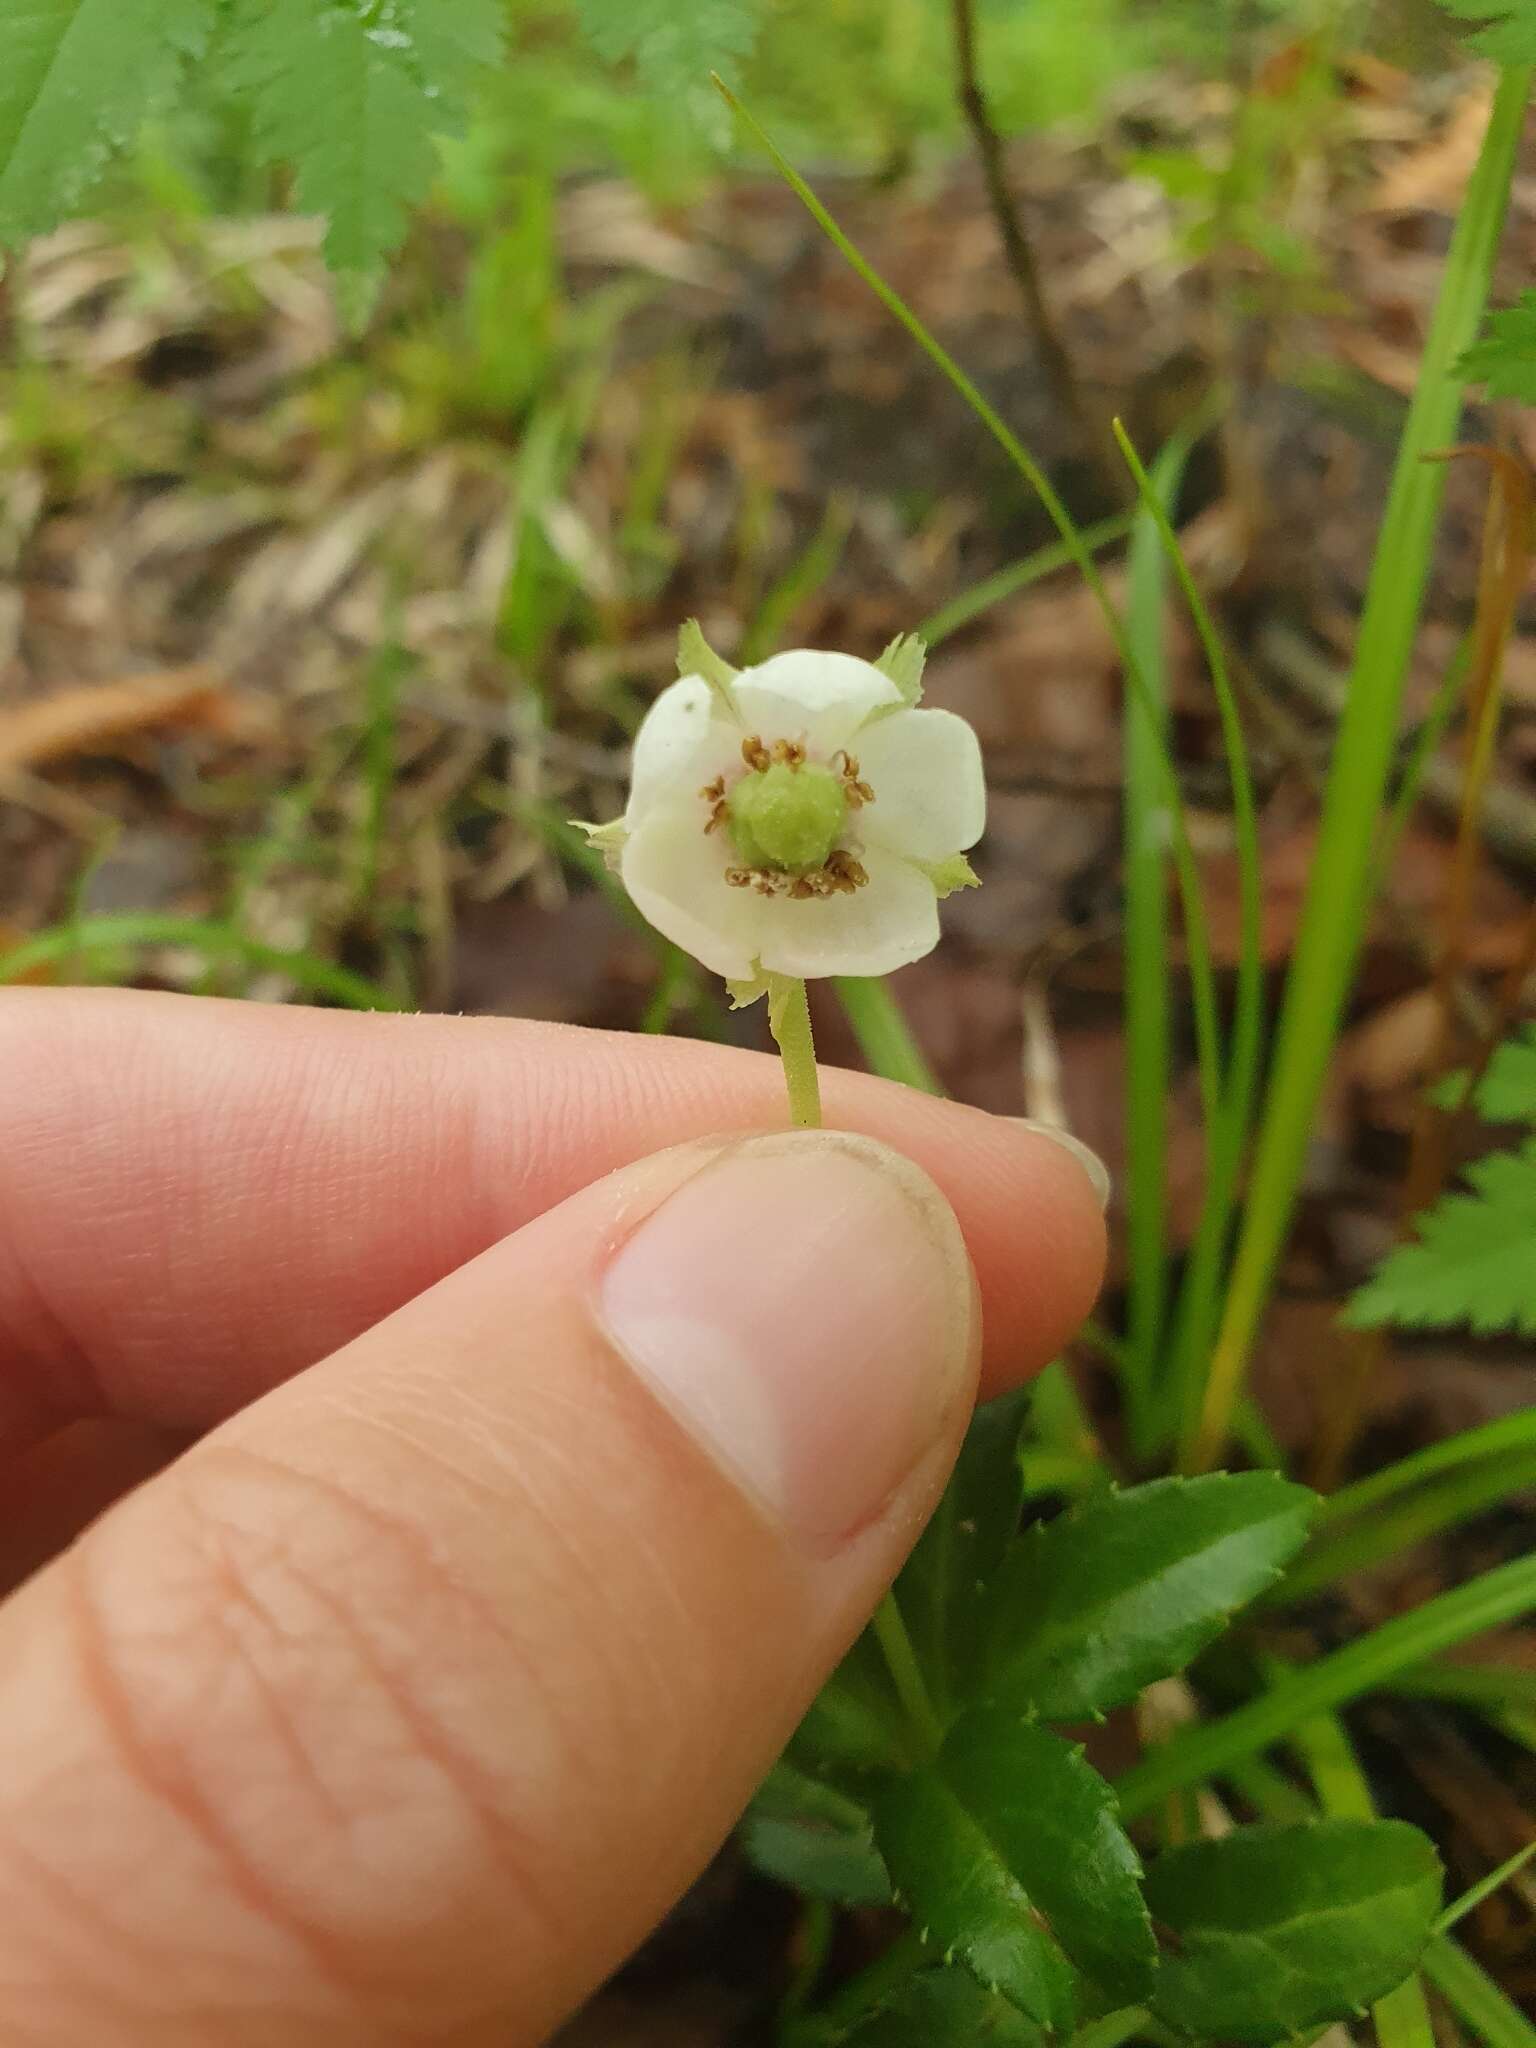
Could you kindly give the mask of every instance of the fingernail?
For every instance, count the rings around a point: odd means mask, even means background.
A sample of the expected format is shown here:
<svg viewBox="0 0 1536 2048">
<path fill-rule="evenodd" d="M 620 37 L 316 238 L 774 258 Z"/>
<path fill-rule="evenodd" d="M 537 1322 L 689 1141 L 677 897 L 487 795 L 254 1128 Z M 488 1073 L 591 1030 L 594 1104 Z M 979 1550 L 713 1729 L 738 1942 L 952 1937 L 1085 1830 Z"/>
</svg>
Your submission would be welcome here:
<svg viewBox="0 0 1536 2048">
<path fill-rule="evenodd" d="M 759 1506 L 812 1549 L 825 1550 L 869 1523 L 936 1442 L 970 1385 L 974 1300 L 970 1267 L 953 1213 L 934 1185 L 911 1163 L 868 1139 L 816 1130 L 750 1138 L 729 1147 L 676 1190 L 621 1247 L 601 1280 L 601 1313 L 613 1342 L 676 1417 Z"/>
<path fill-rule="evenodd" d="M 1076 1160 L 1087 1176 L 1092 1186 L 1101 1211 L 1107 1210 L 1112 1187 L 1111 1174 L 1101 1158 L 1079 1139 L 1059 1125 L 1035 1119 L 1013 1118 L 1015 1124 L 1055 1143 Z"/>
</svg>

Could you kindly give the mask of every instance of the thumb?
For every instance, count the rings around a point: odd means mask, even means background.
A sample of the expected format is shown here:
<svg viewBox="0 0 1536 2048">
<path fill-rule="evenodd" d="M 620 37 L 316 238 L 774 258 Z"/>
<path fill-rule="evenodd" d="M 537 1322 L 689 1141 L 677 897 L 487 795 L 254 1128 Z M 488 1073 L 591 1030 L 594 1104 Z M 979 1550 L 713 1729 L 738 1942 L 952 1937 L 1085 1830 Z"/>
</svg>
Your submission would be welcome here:
<svg viewBox="0 0 1536 2048">
<path fill-rule="evenodd" d="M 9 1603 L 0 1630 L 0 2037 L 153 2046 L 537 2042 L 637 1942 L 706 1861 L 899 1564 L 945 1478 L 972 1396 L 979 1332 L 972 1276 L 952 1211 L 921 1171 L 871 1140 L 817 1131 L 691 1145 L 625 1169 L 552 1210 L 226 1425 L 115 1510 Z"/>
</svg>

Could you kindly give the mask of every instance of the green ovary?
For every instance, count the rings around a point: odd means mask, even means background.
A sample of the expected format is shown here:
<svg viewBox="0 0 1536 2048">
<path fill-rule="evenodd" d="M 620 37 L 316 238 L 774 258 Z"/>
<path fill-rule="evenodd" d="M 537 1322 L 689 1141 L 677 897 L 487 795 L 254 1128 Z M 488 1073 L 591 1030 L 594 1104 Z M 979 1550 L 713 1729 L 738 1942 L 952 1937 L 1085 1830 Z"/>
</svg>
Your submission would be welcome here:
<svg viewBox="0 0 1536 2048">
<path fill-rule="evenodd" d="M 843 781 L 828 769 L 810 764 L 798 767 L 776 762 L 764 769 L 749 771 L 734 785 L 727 802 L 727 819 L 731 839 L 746 866 L 803 875 L 823 867 L 836 847 L 845 822 L 848 806 Z"/>
</svg>

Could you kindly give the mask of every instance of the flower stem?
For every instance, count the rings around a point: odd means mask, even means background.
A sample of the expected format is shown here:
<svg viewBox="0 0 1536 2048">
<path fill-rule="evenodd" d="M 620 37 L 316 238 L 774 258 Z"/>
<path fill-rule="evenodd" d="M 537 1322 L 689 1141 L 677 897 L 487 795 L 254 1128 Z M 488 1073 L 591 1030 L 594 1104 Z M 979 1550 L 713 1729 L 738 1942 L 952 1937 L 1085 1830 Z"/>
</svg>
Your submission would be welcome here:
<svg viewBox="0 0 1536 2048">
<path fill-rule="evenodd" d="M 822 1118 L 819 1082 L 805 980 L 800 978 L 774 978 L 770 984 L 768 1011 L 771 1032 L 779 1049 L 785 1077 L 791 1122 L 796 1128 L 821 1128 Z M 893 1592 L 883 1597 L 873 1619 L 873 1629 L 888 1667 L 896 1693 L 913 1728 L 930 1751 L 936 1751 L 944 1734 Z"/>
<path fill-rule="evenodd" d="M 823 1124 L 816 1058 L 805 981 L 799 978 L 786 978 L 770 991 L 768 1010 L 770 1027 L 781 1056 L 787 1089 L 791 1124 L 798 1128 L 818 1128 Z"/>
</svg>

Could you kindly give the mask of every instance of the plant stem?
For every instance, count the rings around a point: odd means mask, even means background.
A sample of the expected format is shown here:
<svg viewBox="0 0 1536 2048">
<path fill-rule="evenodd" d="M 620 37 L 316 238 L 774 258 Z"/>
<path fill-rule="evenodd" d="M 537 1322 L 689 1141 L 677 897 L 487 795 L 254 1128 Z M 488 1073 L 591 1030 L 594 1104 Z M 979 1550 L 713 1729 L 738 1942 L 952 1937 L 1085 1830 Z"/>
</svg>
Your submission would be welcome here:
<svg viewBox="0 0 1536 2048">
<path fill-rule="evenodd" d="M 821 1128 L 822 1120 L 819 1083 L 806 986 L 802 978 L 775 977 L 771 983 L 768 1004 L 770 1027 L 779 1050 L 786 1082 L 791 1122 L 796 1128 Z M 887 1665 L 898 1698 L 915 1732 L 930 1750 L 936 1750 L 942 1738 L 942 1726 L 926 1686 L 894 1593 L 887 1591 L 875 1613 L 872 1626 Z M 893 1005 L 885 1023 L 894 1020 L 904 1034 L 905 1027 Z M 881 986 L 877 982 L 863 984 L 866 993 Z M 908 1042 L 913 1058 L 917 1049 Z"/>
<path fill-rule="evenodd" d="M 930 1751 L 937 1751 L 943 1739 L 943 1728 L 923 1677 L 914 1648 L 894 1594 L 887 1593 L 876 1610 L 872 1625 L 898 1696 L 911 1724 Z"/>
<path fill-rule="evenodd" d="M 1085 446 L 1116 501 L 1125 499 L 1125 478 L 1110 456 L 1104 424 L 1097 419 L 1078 380 L 1045 292 L 1038 261 L 1008 183 L 1002 140 L 992 120 L 981 80 L 977 44 L 975 0 L 950 0 L 960 102 L 982 170 L 988 200 L 1009 270 L 1020 294 L 1048 384 L 1057 402 L 1077 425 Z"/>
<path fill-rule="evenodd" d="M 1308 893 L 1290 974 L 1239 1239 L 1189 1465 L 1203 1470 L 1220 1456 L 1292 1214 L 1317 1102 L 1326 1077 L 1368 913 L 1377 824 L 1392 767 L 1404 683 L 1426 583 L 1444 480 L 1443 468 L 1421 459 L 1452 438 L 1465 387 L 1455 365 L 1476 331 L 1486 299 L 1531 82 L 1532 66 L 1516 65 L 1501 74 L 1481 151 L 1456 228 L 1412 406 L 1402 438 L 1362 617 L 1351 684 L 1340 721 Z"/>
<path fill-rule="evenodd" d="M 819 1081 L 805 981 L 801 978 L 783 979 L 769 994 L 769 1023 L 781 1057 L 786 1084 L 791 1124 L 797 1128 L 820 1128 L 822 1121 Z"/>
<path fill-rule="evenodd" d="M 838 2042 L 859 2022 L 880 2006 L 909 1979 L 936 1960 L 923 1943 L 917 1929 L 908 1929 L 871 1964 L 847 1981 L 814 2017 L 816 2042 Z"/>
</svg>

